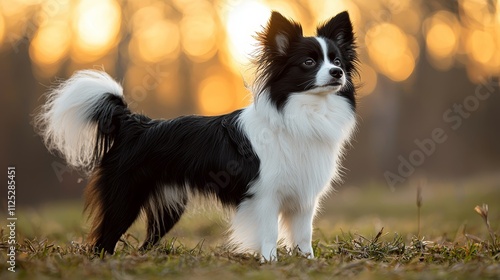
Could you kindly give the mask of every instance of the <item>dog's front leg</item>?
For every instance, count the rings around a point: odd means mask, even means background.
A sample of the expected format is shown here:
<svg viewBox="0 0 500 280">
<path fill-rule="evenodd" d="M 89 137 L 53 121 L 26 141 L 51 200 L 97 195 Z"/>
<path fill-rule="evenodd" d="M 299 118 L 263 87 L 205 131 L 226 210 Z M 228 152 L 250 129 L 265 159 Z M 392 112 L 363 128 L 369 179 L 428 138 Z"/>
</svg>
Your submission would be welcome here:
<svg viewBox="0 0 500 280">
<path fill-rule="evenodd" d="M 258 229 L 260 244 L 261 262 L 277 261 L 277 251 L 278 229 L 278 225 L 279 207 L 276 199 L 272 196 L 268 196 L 266 197 L 261 197 L 256 206 L 256 210 L 258 225 Z"/>
<path fill-rule="evenodd" d="M 295 244 L 303 255 L 310 259 L 314 258 L 314 253 L 312 247 L 313 220 L 315 212 L 315 207 L 309 207 L 305 209 L 302 209 L 298 212 L 294 214 L 291 220 L 291 227 L 293 239 Z"/>
<path fill-rule="evenodd" d="M 316 210 L 315 204 L 310 206 L 304 207 L 304 206 L 299 209 L 295 209 L 295 211 L 288 211 L 282 213 L 282 220 L 284 227 L 285 233 L 288 239 L 288 245 L 293 249 L 298 247 L 299 252 L 308 258 L 314 258 L 314 255 L 312 247 L 312 243 L 313 221 Z"/>
</svg>

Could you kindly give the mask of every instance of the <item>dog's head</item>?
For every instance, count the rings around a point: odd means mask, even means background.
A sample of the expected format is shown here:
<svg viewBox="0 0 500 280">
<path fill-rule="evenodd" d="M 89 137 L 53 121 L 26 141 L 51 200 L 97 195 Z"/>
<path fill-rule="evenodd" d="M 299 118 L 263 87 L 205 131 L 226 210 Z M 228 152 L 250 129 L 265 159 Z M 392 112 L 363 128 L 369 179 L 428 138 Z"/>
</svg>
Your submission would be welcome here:
<svg viewBox="0 0 500 280">
<path fill-rule="evenodd" d="M 264 32 L 257 34 L 262 48 L 256 57 L 258 75 L 257 80 L 262 91 L 268 92 L 270 101 L 280 110 L 285 104 L 291 94 L 314 94 L 319 95 L 336 94 L 347 97 L 352 105 L 355 106 L 354 95 L 355 90 L 351 78 L 356 71 L 357 55 L 354 35 L 352 25 L 348 13 L 344 12 L 337 15 L 324 24 L 317 27 L 316 37 L 304 37 L 301 25 L 284 17 L 279 12 L 273 12 Z"/>
</svg>

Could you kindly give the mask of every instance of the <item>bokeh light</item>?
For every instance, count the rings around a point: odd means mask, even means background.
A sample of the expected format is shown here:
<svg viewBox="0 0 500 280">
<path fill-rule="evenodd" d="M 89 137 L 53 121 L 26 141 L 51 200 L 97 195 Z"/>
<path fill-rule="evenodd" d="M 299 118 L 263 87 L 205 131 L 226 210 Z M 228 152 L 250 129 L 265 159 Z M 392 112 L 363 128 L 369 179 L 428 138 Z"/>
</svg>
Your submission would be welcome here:
<svg viewBox="0 0 500 280">
<path fill-rule="evenodd" d="M 244 65 L 249 63 L 250 55 L 255 52 L 257 46 L 257 42 L 254 36 L 256 31 L 261 31 L 268 20 L 271 13 L 270 9 L 261 1 L 234 1 L 235 3 L 231 8 L 227 16 L 225 24 L 228 36 L 228 50 L 234 60 L 238 63 Z"/>
<path fill-rule="evenodd" d="M 379 25 L 372 29 L 367 32 L 367 37 L 365 41 L 373 50 L 376 54 L 385 56 L 388 59 L 393 60 L 399 58 L 405 51 L 407 47 L 406 40 L 406 36 L 400 28 L 393 24 L 384 23 Z"/>
<path fill-rule="evenodd" d="M 437 57 L 446 57 L 451 55 L 454 51 L 456 47 L 457 42 L 457 38 L 453 30 L 449 25 L 442 23 L 438 23 L 433 25 L 427 34 L 426 38 L 426 42 L 429 48 L 429 52 L 433 55 Z"/>
<path fill-rule="evenodd" d="M 4 19 L 1 13 L 0 14 L 0 47 L 1 45 L 4 37 L 5 31 L 5 24 Z"/>
<path fill-rule="evenodd" d="M 18 17 L 22 15 L 26 12 L 27 7 L 35 3 L 30 3 L 27 1 L 0 1 L 0 10 L 3 15 L 9 18 L 12 17 Z"/>
<path fill-rule="evenodd" d="M 345 11 L 349 11 L 349 15 L 351 20 L 355 23 L 360 23 L 361 19 L 360 11 L 357 5 L 352 1 L 338 0 L 340 1 L 309 1 L 310 6 L 315 15 L 316 19 L 313 23 L 314 27 L 318 22 L 324 22 L 328 20 L 338 13 Z"/>
<path fill-rule="evenodd" d="M 216 28 L 214 20 L 210 14 L 206 14 L 188 16 L 183 19 L 180 24 L 180 28 L 182 36 L 182 46 L 187 55 L 195 62 L 202 62 L 208 60 L 215 54 L 216 48 Z"/>
<path fill-rule="evenodd" d="M 68 52 L 71 45 L 71 30 L 63 21 L 52 21 L 51 23 L 44 26 L 39 29 L 32 40 L 30 46 L 30 58 L 36 63 L 42 65 L 48 65 L 56 63 L 64 58 Z"/>
<path fill-rule="evenodd" d="M 116 0 L 80 0 L 76 1 L 28 0 L 16 1 L 0 0 L 0 43 L 4 50 L 11 46 L 16 52 L 28 46 L 34 74 L 46 78 L 63 70 L 69 73 L 77 69 L 98 65 L 126 76 L 125 80 L 132 79 L 131 84 L 140 86 L 144 78 L 159 64 L 170 73 L 152 88 L 144 87 L 144 94 L 154 93 L 158 101 L 168 106 L 190 107 L 182 102 L 190 102 L 205 114 L 217 114 L 230 111 L 246 105 L 251 100 L 242 80 L 250 85 L 255 77 L 250 58 L 259 46 L 255 36 L 266 24 L 273 9 L 302 24 L 306 36 L 313 35 L 318 22 L 326 21 L 345 9 L 349 12 L 358 40 L 361 61 L 359 97 L 374 93 L 383 76 L 395 82 L 412 84 L 412 73 L 418 72 L 422 58 L 437 70 L 446 71 L 458 66 L 463 66 L 471 81 L 477 82 L 484 76 L 499 74 L 500 70 L 500 1 L 458 0 L 453 7 L 439 3 L 431 7 L 410 0 L 396 1 L 377 0 L 368 2 L 340 0 L 336 1 L 318 1 L 308 0 L 300 2 L 281 0 L 220 0 L 216 1 L 200 0 L 143 1 L 135 0 L 124 2 Z"/>
<path fill-rule="evenodd" d="M 137 50 L 137 54 L 143 61 L 150 62 L 158 62 L 164 60 L 173 60 L 178 56 L 180 35 L 177 25 L 173 22 L 165 19 L 162 19 L 142 28 L 135 32 L 132 39 L 131 46 Z"/>
<path fill-rule="evenodd" d="M 113 0 L 81 0 L 76 9 L 77 16 L 75 17 L 73 26 L 76 37 L 76 42 L 73 55 L 76 60 L 83 61 L 92 61 L 106 54 L 117 42 L 117 37 L 120 31 L 121 17 L 121 9 L 118 3 Z"/>
<path fill-rule="evenodd" d="M 489 33 L 481 30 L 474 30 L 468 39 L 468 49 L 471 53 L 473 59 L 482 64 L 486 64 L 492 59 L 494 54 L 498 49 L 496 48 L 493 36 Z"/>
<path fill-rule="evenodd" d="M 234 87 L 228 78 L 216 71 L 209 71 L 214 74 L 209 76 L 200 83 L 198 91 L 198 107 L 203 114 L 210 115 L 216 115 L 229 112 L 233 107 L 235 102 Z"/>
<path fill-rule="evenodd" d="M 460 37 L 460 30 L 458 20 L 452 13 L 445 11 L 438 11 L 425 21 L 424 25 L 424 29 L 427 29 L 425 36 L 426 43 L 429 56 L 429 62 L 436 68 L 444 71 L 449 69 L 452 67 L 454 59 L 458 49 Z"/>
<path fill-rule="evenodd" d="M 370 59 L 374 62 L 374 65 L 378 70 L 389 78 L 395 81 L 404 81 L 410 76 L 414 69 L 415 65 L 415 55 L 413 54 L 409 44 L 407 35 L 396 25 L 388 23 L 383 23 L 374 26 L 368 30 L 365 37 L 365 41 Z"/>
</svg>

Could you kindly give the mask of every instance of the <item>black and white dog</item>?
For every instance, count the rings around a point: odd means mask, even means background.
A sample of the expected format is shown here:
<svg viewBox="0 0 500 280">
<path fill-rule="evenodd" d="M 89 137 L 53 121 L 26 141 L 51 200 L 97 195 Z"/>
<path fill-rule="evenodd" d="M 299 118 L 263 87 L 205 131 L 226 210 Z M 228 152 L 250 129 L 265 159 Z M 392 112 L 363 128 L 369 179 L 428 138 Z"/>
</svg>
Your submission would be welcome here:
<svg viewBox="0 0 500 280">
<path fill-rule="evenodd" d="M 179 220 L 193 195 L 216 197 L 224 205 L 235 210 L 231 225 L 231 243 L 241 251 L 259 252 L 265 260 L 277 259 L 277 242 L 282 236 L 287 245 L 312 258 L 312 223 L 322 198 L 330 191 L 332 182 L 338 179 L 343 148 L 349 140 L 355 128 L 355 88 L 352 78 L 356 71 L 357 58 L 355 41 L 351 22 L 347 12 L 342 12 L 318 28 L 316 37 L 303 37 L 301 26 L 274 11 L 264 31 L 258 34 L 261 48 L 255 58 L 257 69 L 255 82 L 252 88 L 254 102 L 246 108 L 221 116 L 185 116 L 169 120 L 156 120 L 131 112 L 127 107 L 121 86 L 105 73 L 97 70 L 78 71 L 71 78 L 54 88 L 48 95 L 48 100 L 34 121 L 49 150 L 59 152 L 72 167 L 89 172 L 90 177 L 86 192 L 86 206 L 94 220 L 89 238 L 96 249 L 112 253 L 118 240 L 138 217 L 141 211 L 147 216 L 147 237 L 142 247 L 146 249 L 157 243 Z"/>
</svg>

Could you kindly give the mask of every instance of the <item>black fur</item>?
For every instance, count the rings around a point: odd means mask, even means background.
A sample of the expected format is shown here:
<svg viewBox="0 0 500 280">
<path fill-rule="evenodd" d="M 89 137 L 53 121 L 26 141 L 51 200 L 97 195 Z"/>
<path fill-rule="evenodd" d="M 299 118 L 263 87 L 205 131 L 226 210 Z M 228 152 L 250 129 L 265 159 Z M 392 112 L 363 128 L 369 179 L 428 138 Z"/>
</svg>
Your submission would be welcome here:
<svg viewBox="0 0 500 280">
<path fill-rule="evenodd" d="M 87 208 L 91 209 L 96 208 L 93 230 L 90 236 L 97 250 L 103 249 L 112 254 L 116 243 L 143 210 L 147 216 L 148 234 L 143 248 L 151 247 L 176 224 L 183 212 L 188 198 L 187 187 L 192 192 L 208 196 L 214 195 L 225 205 L 234 207 L 250 196 L 246 191 L 253 180 L 258 176 L 259 160 L 253 151 L 247 138 L 238 126 L 238 117 L 241 111 L 215 117 L 187 116 L 169 120 L 152 120 L 143 115 L 131 114 L 119 97 L 109 94 L 93 114 L 93 121 L 98 124 L 98 141 L 96 145 L 96 154 L 104 154 L 87 189 Z M 162 205 L 159 194 L 164 188 L 178 188 L 178 192 L 183 194 L 181 201 L 177 202 L 174 210 L 170 207 L 158 208 Z M 154 219 L 158 217 L 163 217 L 162 222 Z"/>
<path fill-rule="evenodd" d="M 295 92 L 302 92 L 313 88 L 312 81 L 319 69 L 323 58 L 321 47 L 315 37 L 303 37 L 301 25 L 285 18 L 277 12 L 273 12 L 265 30 L 257 36 L 261 44 L 261 49 L 255 56 L 255 62 L 258 66 L 258 81 L 263 89 L 269 89 L 270 99 L 280 110 L 284 107 L 289 95 Z M 355 40 L 352 25 L 347 12 L 342 12 L 317 29 L 317 36 L 325 38 L 330 51 L 329 58 L 332 62 L 336 57 L 342 61 L 342 68 L 348 72 L 348 85 L 339 94 L 345 96 L 355 108 L 355 90 L 351 78 L 356 73 L 357 57 Z M 310 58 L 317 62 L 315 67 L 306 67 L 302 64 Z M 285 42 L 285 51 L 283 52 L 278 42 Z"/>
</svg>

